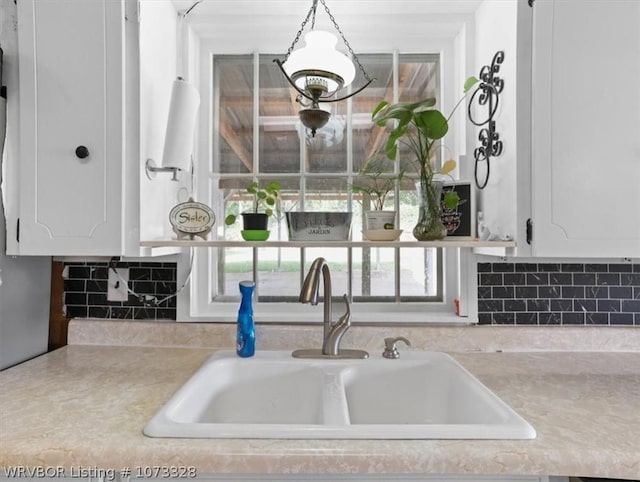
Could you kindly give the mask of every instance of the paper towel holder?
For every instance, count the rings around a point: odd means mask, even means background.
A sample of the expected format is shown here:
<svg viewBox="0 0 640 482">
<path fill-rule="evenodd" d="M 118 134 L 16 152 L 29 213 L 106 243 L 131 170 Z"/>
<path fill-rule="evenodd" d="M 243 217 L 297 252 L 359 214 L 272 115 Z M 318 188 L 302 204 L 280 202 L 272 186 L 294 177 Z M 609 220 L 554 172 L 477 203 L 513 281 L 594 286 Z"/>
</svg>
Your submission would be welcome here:
<svg viewBox="0 0 640 482">
<path fill-rule="evenodd" d="M 145 163 L 145 171 L 148 179 L 154 180 L 157 173 L 171 172 L 173 181 L 178 181 L 178 172 L 190 170 L 189 165 L 193 166 L 193 147 L 192 142 L 196 128 L 197 114 L 200 98 L 197 90 L 182 78 L 178 76 L 172 84 L 171 97 L 165 136 L 161 167 L 157 166 L 153 159 L 148 158 Z"/>
<path fill-rule="evenodd" d="M 169 172 L 172 173 L 171 181 L 178 181 L 177 173 L 183 170 L 177 167 L 157 167 L 155 161 L 149 158 L 145 163 L 145 172 L 149 180 L 154 180 L 157 173 L 165 173 Z"/>
</svg>

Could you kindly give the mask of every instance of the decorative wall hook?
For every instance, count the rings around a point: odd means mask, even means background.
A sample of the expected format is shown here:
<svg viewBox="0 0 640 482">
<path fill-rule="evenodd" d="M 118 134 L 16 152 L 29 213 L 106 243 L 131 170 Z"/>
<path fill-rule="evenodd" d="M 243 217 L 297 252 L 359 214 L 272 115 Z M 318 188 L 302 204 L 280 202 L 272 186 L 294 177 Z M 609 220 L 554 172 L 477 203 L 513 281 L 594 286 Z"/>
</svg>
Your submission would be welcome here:
<svg viewBox="0 0 640 482">
<path fill-rule="evenodd" d="M 479 76 L 481 81 L 471 97 L 468 107 L 468 118 L 474 125 L 481 127 L 478 138 L 481 145 L 474 150 L 474 175 L 476 186 L 480 189 L 484 189 L 488 182 L 490 174 L 490 158 L 502 155 L 503 145 L 495 126 L 494 116 L 497 111 L 499 103 L 499 95 L 504 87 L 504 80 L 496 75 L 499 71 L 504 58 L 504 51 L 499 51 L 494 55 L 491 65 L 482 66 Z M 481 106 L 487 106 L 488 113 L 486 119 L 479 121 L 474 118 L 472 111 L 472 106 L 474 102 Z M 480 162 L 486 162 L 486 172 L 483 179 L 479 180 L 479 166 Z"/>
</svg>

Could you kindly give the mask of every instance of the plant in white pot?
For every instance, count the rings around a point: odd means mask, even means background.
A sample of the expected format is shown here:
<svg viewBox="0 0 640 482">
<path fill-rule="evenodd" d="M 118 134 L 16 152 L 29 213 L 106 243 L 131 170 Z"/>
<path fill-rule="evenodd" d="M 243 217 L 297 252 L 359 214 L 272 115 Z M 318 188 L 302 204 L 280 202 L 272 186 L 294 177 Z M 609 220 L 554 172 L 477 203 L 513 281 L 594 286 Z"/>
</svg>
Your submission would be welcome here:
<svg viewBox="0 0 640 482">
<path fill-rule="evenodd" d="M 378 125 L 384 127 L 391 122 L 395 122 L 385 145 L 385 152 L 388 158 L 396 160 L 399 142 L 408 148 L 418 166 L 420 207 L 419 219 L 413 230 L 414 237 L 418 240 L 432 240 L 443 239 L 446 235 L 446 230 L 440 218 L 440 195 L 443 183 L 433 178 L 437 173 L 433 165 L 434 153 L 438 146 L 438 141 L 447 134 L 449 120 L 468 92 L 479 80 L 474 77 L 469 77 L 464 84 L 464 95 L 456 105 L 449 117 L 445 117 L 435 106 L 436 98 L 428 98 L 418 102 L 390 104 L 386 101 L 379 102 L 372 115 L 372 120 Z M 459 200 L 454 190 L 446 192 L 444 202 L 455 207 Z M 452 171 L 456 165 L 455 161 L 451 160 L 443 164 L 440 173 L 446 174 Z"/>
<path fill-rule="evenodd" d="M 279 193 L 282 185 L 277 181 L 271 181 L 265 186 L 261 188 L 256 180 L 246 188 L 246 192 L 252 196 L 252 210 L 241 213 L 243 220 L 243 230 L 241 234 L 245 240 L 253 241 L 264 240 L 268 239 L 269 234 L 268 227 L 269 217 L 275 215 L 280 209 L 280 200 Z M 225 225 L 233 225 L 237 219 L 237 214 L 229 214 L 225 219 Z"/>
<path fill-rule="evenodd" d="M 379 238 L 380 234 L 374 231 L 388 230 L 382 237 L 386 240 L 397 239 L 401 233 L 397 224 L 397 210 L 386 210 L 385 205 L 390 195 L 394 193 L 396 186 L 403 178 L 405 170 L 395 171 L 395 163 L 387 158 L 381 152 L 376 152 L 366 160 L 353 182 L 349 184 L 350 190 L 355 194 L 363 195 L 364 217 L 364 235 L 368 240 L 374 237 Z M 368 199 L 372 209 L 366 209 Z"/>
</svg>

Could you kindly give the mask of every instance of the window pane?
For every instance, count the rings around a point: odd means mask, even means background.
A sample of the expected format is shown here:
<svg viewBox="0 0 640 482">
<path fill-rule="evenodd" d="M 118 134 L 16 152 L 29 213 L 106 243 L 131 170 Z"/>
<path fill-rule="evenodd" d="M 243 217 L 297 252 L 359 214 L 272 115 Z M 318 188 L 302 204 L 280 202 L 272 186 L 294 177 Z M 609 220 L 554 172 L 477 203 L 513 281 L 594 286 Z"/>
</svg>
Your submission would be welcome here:
<svg viewBox="0 0 640 482">
<path fill-rule="evenodd" d="M 347 171 L 347 146 L 346 131 L 347 123 L 346 114 L 347 102 L 339 102 L 335 103 L 321 104 L 321 108 L 331 112 L 331 117 L 325 126 L 317 130 L 315 136 L 311 136 L 311 133 L 307 131 L 304 136 L 306 153 L 305 154 L 305 171 L 316 173 L 334 173 Z"/>
<path fill-rule="evenodd" d="M 416 239 L 413 236 L 412 231 L 418 220 L 419 214 L 419 201 L 418 192 L 416 189 L 416 180 L 406 177 L 400 184 L 398 203 L 399 216 L 400 226 L 403 230 L 400 240 L 406 240 L 411 241 Z"/>
<path fill-rule="evenodd" d="M 218 115 L 217 121 L 219 134 L 217 146 L 217 155 L 214 155 L 214 171 L 222 173 L 249 173 L 253 171 L 253 69 L 251 61 L 247 61 L 247 56 L 214 56 L 214 63 L 218 108 L 214 110 Z"/>
<path fill-rule="evenodd" d="M 361 202 L 354 202 L 352 209 L 352 219 L 351 236 L 351 240 L 358 241 L 363 241 L 363 236 L 362 232 L 364 224 L 364 215 L 363 206 Z"/>
<path fill-rule="evenodd" d="M 320 178 L 307 178 L 305 181 L 305 196 L 304 211 L 348 211 L 347 198 L 348 200 L 348 183 L 344 176 L 340 177 Z"/>
<path fill-rule="evenodd" d="M 353 137 L 353 173 L 358 172 L 362 167 L 364 162 L 377 150 L 384 147 L 386 140 L 386 129 L 373 124 L 371 120 L 371 114 L 381 100 L 393 101 L 393 60 L 391 55 L 364 55 L 358 57 L 370 77 L 377 79 L 362 92 L 352 98 L 353 105 L 352 109 L 353 115 L 352 121 Z"/>
<path fill-rule="evenodd" d="M 401 102 L 415 102 L 430 97 L 434 97 L 439 100 L 438 90 L 439 82 L 439 63 L 437 55 L 423 54 L 401 54 L 399 57 L 399 97 Z"/>
<path fill-rule="evenodd" d="M 212 295 L 214 301 L 236 301 L 240 299 L 240 295 L 238 285 L 240 281 L 247 280 L 253 280 L 252 248 L 236 247 L 233 248 L 221 248 L 212 250 L 213 255 L 217 255 L 217 271 L 216 275 L 217 282 Z"/>
<path fill-rule="evenodd" d="M 239 295 L 238 282 L 245 280 L 253 280 L 257 282 L 256 290 L 259 302 L 277 301 L 296 301 L 300 291 L 300 248 L 260 248 L 256 249 L 257 263 L 257 278 L 254 277 L 253 266 L 254 249 L 249 247 L 218 248 L 218 259 L 217 288 L 213 295 L 214 301 L 238 301 Z"/>
<path fill-rule="evenodd" d="M 258 261 L 257 265 L 258 269 L 258 281 L 257 286 L 258 300 L 261 302 L 278 301 L 297 301 L 300 291 L 300 248 L 259 248 L 257 251 Z"/>
<path fill-rule="evenodd" d="M 349 286 L 349 271 L 350 261 L 348 248 L 304 248 L 305 254 L 304 274 L 306 275 L 312 263 L 316 258 L 321 257 L 326 259 L 330 270 L 332 290 L 332 300 L 337 303 L 342 299 L 343 294 L 349 295 L 350 291 Z M 322 297 L 323 289 L 321 286 L 320 291 Z"/>
<path fill-rule="evenodd" d="M 298 116 L 299 105 L 295 100 L 297 93 L 288 83 L 274 62 L 272 56 L 261 56 L 259 66 L 259 154 L 259 172 L 264 173 L 300 173 L 300 140 L 299 136 L 300 124 Z"/>
<path fill-rule="evenodd" d="M 399 102 L 417 102 L 431 97 L 435 98 L 439 103 L 439 71 L 440 67 L 437 55 L 420 55 L 416 54 L 410 55 L 407 54 L 399 56 L 399 70 L 398 74 L 399 80 Z M 402 167 L 408 172 L 418 173 L 418 168 L 415 163 L 415 159 L 408 149 L 400 143 L 398 157 Z"/>
<path fill-rule="evenodd" d="M 375 247 L 369 248 L 359 248 L 353 250 L 354 279 L 353 286 L 354 298 L 364 300 L 369 296 L 382 297 L 377 301 L 395 301 L 396 297 L 395 268 L 395 248 Z"/>
<path fill-rule="evenodd" d="M 366 161 L 383 148 L 389 130 L 372 125 L 371 112 L 382 99 L 394 101 L 393 55 L 360 55 L 360 60 L 371 77 L 378 80 L 349 101 L 321 104 L 332 113 L 329 123 L 313 137 L 300 123 L 298 113 L 301 107 L 296 100 L 297 92 L 290 87 L 273 62 L 273 56 L 261 55 L 258 60 L 259 100 L 256 106 L 253 101 L 254 55 L 216 56 L 214 60 L 215 77 L 214 98 L 215 125 L 213 174 L 216 185 L 214 202 L 221 220 L 229 214 L 237 214 L 238 220 L 229 227 L 221 221 L 217 227 L 218 236 L 226 240 L 241 240 L 242 222 L 239 214 L 253 209 L 253 198 L 245 190 L 255 178 L 262 186 L 276 179 L 282 186 L 277 213 L 269 222 L 270 241 L 287 241 L 288 237 L 284 212 L 289 211 L 351 211 L 353 215 L 351 240 L 362 240 L 363 212 L 372 208 L 369 198 L 350 191 L 349 186 Z M 214 301 L 238 302 L 238 282 L 253 278 L 257 283 L 257 299 L 262 303 L 297 301 L 302 279 L 316 257 L 325 257 L 331 270 L 334 303 L 340 303 L 344 292 L 358 302 L 434 301 L 442 298 L 442 249 L 380 247 L 373 245 L 362 248 L 243 247 L 211 249 L 213 273 L 211 294 Z M 415 101 L 438 96 L 439 70 L 438 57 L 431 55 L 400 55 L 397 95 L 401 101 Z M 385 209 L 398 209 L 402 240 L 413 240 L 412 231 L 418 216 L 418 203 L 415 187 L 416 169 L 407 150 L 401 149 L 399 162 L 389 161 L 391 174 L 409 166 L 408 177 L 396 184 L 385 205 Z M 253 144 L 253 120 L 258 118 L 258 146 Z M 256 162 L 253 158 L 253 147 L 260 151 Z"/>
<path fill-rule="evenodd" d="M 400 256 L 400 289 L 401 297 L 433 297 L 441 300 L 441 295 L 438 282 L 441 277 L 441 268 L 440 264 L 441 256 L 441 250 L 434 248 L 422 249 L 424 248 L 406 248 L 401 251 Z"/>
</svg>

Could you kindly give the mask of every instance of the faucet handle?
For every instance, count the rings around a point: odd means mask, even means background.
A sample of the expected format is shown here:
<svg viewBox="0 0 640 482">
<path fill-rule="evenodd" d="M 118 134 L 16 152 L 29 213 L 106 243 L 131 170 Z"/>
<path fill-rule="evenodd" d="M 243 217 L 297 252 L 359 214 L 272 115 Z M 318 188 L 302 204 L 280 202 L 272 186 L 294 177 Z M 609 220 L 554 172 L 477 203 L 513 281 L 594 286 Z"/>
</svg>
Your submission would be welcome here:
<svg viewBox="0 0 640 482">
<path fill-rule="evenodd" d="M 411 346 L 409 340 L 403 337 L 388 337 L 384 339 L 385 349 L 381 356 L 390 359 L 396 359 L 400 357 L 400 354 L 395 344 L 400 341 L 404 342 L 407 346 Z"/>
<path fill-rule="evenodd" d="M 346 331 L 350 327 L 351 323 L 351 315 L 350 306 L 348 298 L 345 293 L 343 297 L 345 303 L 346 309 L 345 313 L 340 317 L 338 321 L 331 326 L 331 331 L 341 330 Z"/>
<path fill-rule="evenodd" d="M 346 293 L 344 294 L 343 295 L 343 299 L 345 303 L 346 309 L 345 315 L 343 316 L 346 316 L 350 318 L 351 315 L 349 298 L 348 297 Z"/>
</svg>

